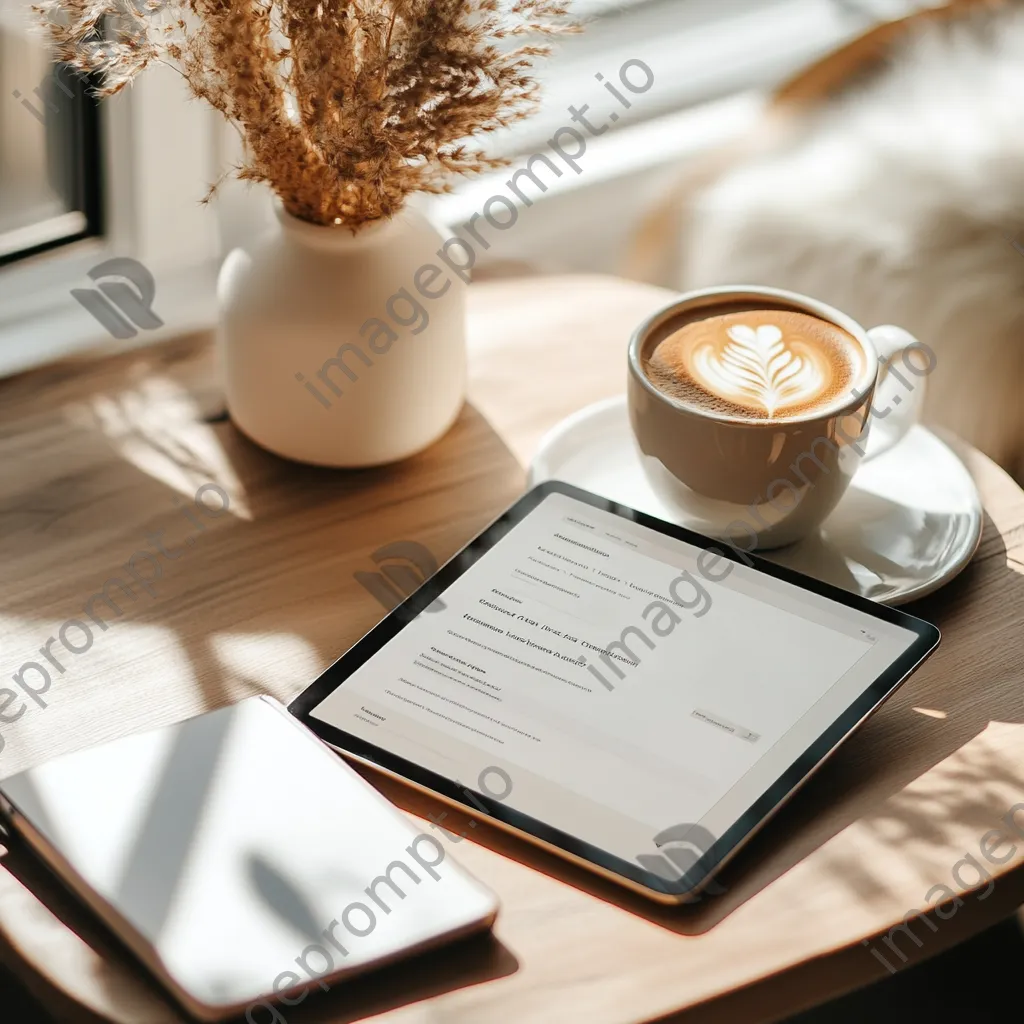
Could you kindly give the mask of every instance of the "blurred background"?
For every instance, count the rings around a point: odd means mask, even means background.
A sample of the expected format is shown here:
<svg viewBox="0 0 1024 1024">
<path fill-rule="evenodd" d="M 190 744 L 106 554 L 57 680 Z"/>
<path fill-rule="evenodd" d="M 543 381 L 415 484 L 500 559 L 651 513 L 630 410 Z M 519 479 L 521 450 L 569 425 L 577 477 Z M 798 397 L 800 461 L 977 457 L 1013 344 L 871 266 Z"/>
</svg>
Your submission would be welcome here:
<svg viewBox="0 0 1024 1024">
<path fill-rule="evenodd" d="M 493 138 L 492 151 L 509 158 L 511 170 L 457 184 L 451 195 L 423 201 L 454 232 L 523 165 L 586 103 L 601 120 L 613 107 L 600 78 L 614 84 L 625 61 L 641 60 L 653 71 L 654 84 L 597 137 L 589 138 L 578 174 L 564 173 L 477 260 L 480 277 L 588 272 L 618 273 L 675 288 L 739 277 L 813 292 L 867 322 L 895 320 L 935 347 L 940 357 L 930 415 L 1024 478 L 1024 413 L 1018 396 L 1024 380 L 1024 152 L 1023 31 L 1015 2 L 892 0 L 574 0 L 588 30 L 568 40 L 541 71 L 545 98 L 538 116 Z M 261 228 L 269 216 L 269 197 L 227 180 L 209 207 L 200 202 L 232 162 L 237 140 L 216 115 L 190 100 L 172 72 L 153 68 L 131 89 L 99 106 L 82 80 L 52 63 L 28 23 L 26 0 L 0 0 L 0 377 L 111 340 L 70 295 L 94 264 L 114 256 L 133 256 L 153 271 L 163 328 L 134 338 L 137 345 L 215 323 L 215 275 L 226 251 Z M 800 1020 L 997 1020 L 1021 1011 L 1012 987 L 1024 956 L 1019 924 L 1014 919 L 971 944 Z M 41 1021 L 12 976 L 0 969 L 0 1020 Z M 848 154 L 840 187 L 834 159 L 782 160 L 814 153 L 823 139 Z M 856 95 L 869 74 L 893 79 L 858 106 Z M 903 20 L 949 7 L 955 12 L 948 23 Z M 964 35 L 952 21 L 979 17 Z M 921 45 L 907 56 L 920 23 Z"/>
<path fill-rule="evenodd" d="M 125 94 L 98 105 L 71 73 L 50 66 L 40 38 L 29 29 L 26 0 L 0 1 L 0 373 L 22 369 L 98 339 L 78 336 L 96 326 L 65 301 L 87 267 L 115 253 L 141 259 L 157 275 L 164 308 L 171 294 L 176 314 L 168 319 L 169 331 L 213 321 L 212 282 L 221 254 L 263 221 L 266 199 L 230 182 L 221 187 L 214 216 L 198 203 L 230 163 L 235 141 L 221 120 L 187 97 L 172 72 L 152 68 Z M 479 262 L 481 273 L 595 271 L 622 272 L 625 249 L 644 216 L 685 161 L 747 130 L 769 90 L 802 67 L 877 24 L 929 5 L 908 0 L 573 0 L 588 31 L 568 39 L 541 73 L 546 95 L 540 115 L 493 140 L 493 150 L 512 159 L 537 151 L 560 125 L 570 124 L 566 108 L 609 101 L 594 76 L 603 73 L 613 83 L 624 60 L 641 59 L 655 71 L 655 83 L 602 137 L 590 140 L 581 175 L 563 178 Z M 434 204 L 439 217 L 457 226 L 507 175 L 458 184 L 456 194 Z"/>
</svg>

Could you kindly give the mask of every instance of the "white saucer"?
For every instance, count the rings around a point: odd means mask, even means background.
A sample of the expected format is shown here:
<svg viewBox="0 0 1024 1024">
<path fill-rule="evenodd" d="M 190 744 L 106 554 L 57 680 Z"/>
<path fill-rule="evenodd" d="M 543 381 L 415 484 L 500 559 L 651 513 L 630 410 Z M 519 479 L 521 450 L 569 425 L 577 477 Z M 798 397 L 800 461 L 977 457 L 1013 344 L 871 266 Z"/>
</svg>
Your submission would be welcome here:
<svg viewBox="0 0 1024 1024">
<path fill-rule="evenodd" d="M 982 533 L 982 507 L 975 484 L 960 459 L 928 429 L 916 425 L 895 448 L 863 464 L 839 506 L 823 525 L 819 534 L 789 547 L 764 553 L 768 559 L 879 602 L 894 605 L 924 596 L 945 584 L 963 569 L 976 551 Z M 544 437 L 530 467 L 530 484 L 557 478 L 665 520 L 687 525 L 686 509 L 667 506 L 651 490 L 635 452 L 624 396 L 598 402 L 565 419 Z"/>
</svg>

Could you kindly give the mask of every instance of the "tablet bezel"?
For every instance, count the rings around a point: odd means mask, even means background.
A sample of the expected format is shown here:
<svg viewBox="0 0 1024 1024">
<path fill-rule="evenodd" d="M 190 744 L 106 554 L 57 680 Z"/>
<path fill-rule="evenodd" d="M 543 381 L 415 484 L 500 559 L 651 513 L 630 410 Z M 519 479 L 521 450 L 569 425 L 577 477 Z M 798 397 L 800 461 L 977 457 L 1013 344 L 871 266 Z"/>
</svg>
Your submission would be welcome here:
<svg viewBox="0 0 1024 1024">
<path fill-rule="evenodd" d="M 674 524 L 667 523 L 606 498 L 558 481 L 547 481 L 532 488 L 452 558 L 410 596 L 370 630 L 290 703 L 288 710 L 319 737 L 343 753 L 408 782 L 474 814 L 487 814 L 494 823 L 663 902 L 679 903 L 693 898 L 711 878 L 858 727 L 875 712 L 937 647 L 941 636 L 936 626 L 894 608 L 890 608 Z M 450 779 L 313 717 L 312 711 L 370 658 L 378 652 L 550 494 L 562 494 L 682 542 L 716 552 L 720 556 L 912 632 L 916 638 L 908 649 L 869 685 L 857 699 L 788 766 L 679 880 L 667 880 L 642 867 L 517 810 L 486 793 L 468 788 L 462 780 Z"/>
</svg>

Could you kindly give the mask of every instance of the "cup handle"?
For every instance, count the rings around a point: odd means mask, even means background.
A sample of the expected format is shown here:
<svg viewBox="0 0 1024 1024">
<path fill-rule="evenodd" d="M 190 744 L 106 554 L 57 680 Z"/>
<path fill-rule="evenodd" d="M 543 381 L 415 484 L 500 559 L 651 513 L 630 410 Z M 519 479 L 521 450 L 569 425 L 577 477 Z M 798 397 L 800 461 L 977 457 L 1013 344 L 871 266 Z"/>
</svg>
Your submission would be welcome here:
<svg viewBox="0 0 1024 1024">
<path fill-rule="evenodd" d="M 879 367 L 874 396 L 870 409 L 871 424 L 865 452 L 865 459 L 875 458 L 894 447 L 921 418 L 926 388 L 926 377 L 934 366 L 934 353 L 903 328 L 891 325 L 884 325 L 870 329 L 867 333 L 879 357 Z M 918 349 L 917 358 L 907 355 L 910 349 Z"/>
</svg>

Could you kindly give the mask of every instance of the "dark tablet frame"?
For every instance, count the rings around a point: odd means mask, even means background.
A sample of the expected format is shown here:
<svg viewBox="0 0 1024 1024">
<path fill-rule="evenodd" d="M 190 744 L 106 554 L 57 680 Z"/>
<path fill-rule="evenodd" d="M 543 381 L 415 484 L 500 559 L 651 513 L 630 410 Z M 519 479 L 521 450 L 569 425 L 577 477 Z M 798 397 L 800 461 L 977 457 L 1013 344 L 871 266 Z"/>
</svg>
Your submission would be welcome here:
<svg viewBox="0 0 1024 1024">
<path fill-rule="evenodd" d="M 908 677 L 937 647 L 941 635 L 934 625 L 751 554 L 559 481 L 547 481 L 531 489 L 356 643 L 289 704 L 289 711 L 323 740 L 342 751 L 466 808 L 473 814 L 485 813 L 503 826 L 556 849 L 607 874 L 615 875 L 663 900 L 682 902 L 702 888 L 715 872 Z M 311 712 L 355 671 L 380 650 L 550 494 L 561 494 L 683 542 L 712 551 L 726 559 L 744 564 L 760 572 L 914 633 L 917 639 L 827 728 L 678 880 L 669 880 L 502 803 L 491 795 L 466 788 L 459 780 L 450 779 L 313 717 Z"/>
</svg>

